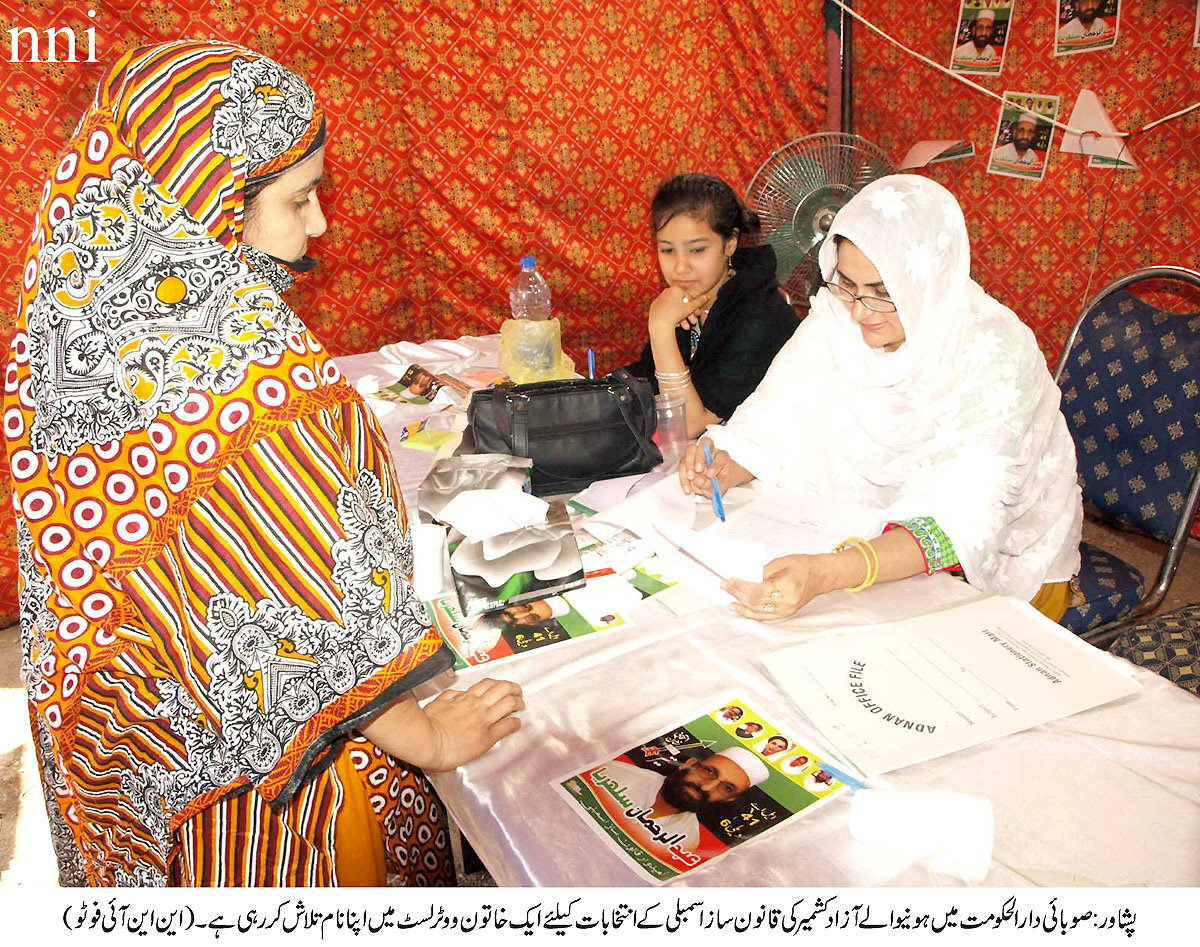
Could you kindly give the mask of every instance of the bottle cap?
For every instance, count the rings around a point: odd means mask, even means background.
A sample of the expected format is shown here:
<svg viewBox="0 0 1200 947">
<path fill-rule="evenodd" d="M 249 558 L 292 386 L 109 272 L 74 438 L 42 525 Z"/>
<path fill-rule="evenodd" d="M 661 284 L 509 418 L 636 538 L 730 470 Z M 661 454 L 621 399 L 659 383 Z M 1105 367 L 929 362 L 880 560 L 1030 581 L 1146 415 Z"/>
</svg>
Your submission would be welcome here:
<svg viewBox="0 0 1200 947">
<path fill-rule="evenodd" d="M 536 268 L 536 258 L 532 255 L 528 255 L 520 257 L 520 265 L 522 270 L 532 270 Z"/>
</svg>

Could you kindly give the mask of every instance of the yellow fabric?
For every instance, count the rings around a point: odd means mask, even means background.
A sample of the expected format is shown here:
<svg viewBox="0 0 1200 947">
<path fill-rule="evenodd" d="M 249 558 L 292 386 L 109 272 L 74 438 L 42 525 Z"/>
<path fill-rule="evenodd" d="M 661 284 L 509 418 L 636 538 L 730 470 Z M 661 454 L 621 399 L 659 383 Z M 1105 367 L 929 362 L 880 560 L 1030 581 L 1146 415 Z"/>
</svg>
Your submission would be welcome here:
<svg viewBox="0 0 1200 947">
<path fill-rule="evenodd" d="M 343 802 L 338 812 L 335 829 L 334 852 L 338 885 L 344 887 L 381 887 L 386 885 L 387 876 L 382 829 L 369 801 L 365 785 L 360 774 L 351 761 L 348 748 L 343 748 L 333 765 L 344 790 Z"/>
<path fill-rule="evenodd" d="M 1067 610 L 1070 599 L 1070 581 L 1045 583 L 1030 602 L 1032 606 L 1055 622 L 1059 622 Z"/>
</svg>

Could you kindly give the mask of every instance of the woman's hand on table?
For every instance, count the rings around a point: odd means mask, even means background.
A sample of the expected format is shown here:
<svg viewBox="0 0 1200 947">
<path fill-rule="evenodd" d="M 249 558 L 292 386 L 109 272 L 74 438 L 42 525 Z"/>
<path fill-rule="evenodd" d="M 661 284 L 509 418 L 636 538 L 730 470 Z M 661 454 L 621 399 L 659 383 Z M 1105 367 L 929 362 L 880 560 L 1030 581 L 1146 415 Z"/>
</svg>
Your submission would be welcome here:
<svg viewBox="0 0 1200 947">
<path fill-rule="evenodd" d="M 683 493 L 712 497 L 712 479 L 716 478 L 723 493 L 733 487 L 754 480 L 753 476 L 744 468 L 733 460 L 728 452 L 719 450 L 713 452 L 711 466 L 707 463 L 704 454 L 704 445 L 713 446 L 710 438 L 703 438 L 696 443 L 689 445 L 677 469 Z"/>
<path fill-rule="evenodd" d="M 825 564 L 826 555 L 794 555 L 773 559 L 763 569 L 764 580 L 758 583 L 739 579 L 726 579 L 721 587 L 737 600 L 732 607 L 740 616 L 760 621 L 775 620 L 792 616 L 817 596 L 833 589 Z"/>
<path fill-rule="evenodd" d="M 451 770 L 482 755 L 501 739 L 517 731 L 521 724 L 514 714 L 525 708 L 521 687 L 514 682 L 484 678 L 465 691 L 447 690 L 425 705 L 424 711 L 434 729 L 433 760 L 422 768 L 432 773 Z"/>
<path fill-rule="evenodd" d="M 652 334 L 657 331 L 673 333 L 676 327 L 686 329 L 695 325 L 699 318 L 696 313 L 708 303 L 711 297 L 707 294 L 695 298 L 689 297 L 678 287 L 670 286 L 663 290 L 651 305 L 648 317 L 648 329 Z"/>
<path fill-rule="evenodd" d="M 429 772 L 442 772 L 451 770 L 482 755 L 501 739 L 517 731 L 521 724 L 514 715 L 525 708 L 521 687 L 513 682 L 485 678 L 465 690 L 446 690 L 422 708 L 410 694 L 405 695 L 370 721 L 358 727 L 359 732 L 385 752 Z"/>
</svg>

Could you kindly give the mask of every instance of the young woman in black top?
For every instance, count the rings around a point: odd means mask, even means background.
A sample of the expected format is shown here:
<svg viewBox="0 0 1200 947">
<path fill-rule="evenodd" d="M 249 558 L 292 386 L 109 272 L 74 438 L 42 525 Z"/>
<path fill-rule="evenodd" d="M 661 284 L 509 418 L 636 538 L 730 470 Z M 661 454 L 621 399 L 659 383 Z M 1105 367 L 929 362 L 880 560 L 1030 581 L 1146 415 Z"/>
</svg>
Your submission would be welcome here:
<svg viewBox="0 0 1200 947">
<path fill-rule="evenodd" d="M 648 316 L 649 339 L 639 360 L 628 367 L 633 373 L 654 377 L 658 391 L 682 393 L 686 400 L 689 437 L 699 435 L 709 424 L 723 422 L 758 385 L 774 357 L 796 328 L 798 317 L 779 290 L 775 275 L 776 256 L 770 246 L 738 246 L 760 229 L 757 217 L 747 209 L 727 182 L 710 175 L 692 173 L 670 178 L 659 187 L 650 207 L 660 269 L 668 285 L 651 305 Z"/>
</svg>

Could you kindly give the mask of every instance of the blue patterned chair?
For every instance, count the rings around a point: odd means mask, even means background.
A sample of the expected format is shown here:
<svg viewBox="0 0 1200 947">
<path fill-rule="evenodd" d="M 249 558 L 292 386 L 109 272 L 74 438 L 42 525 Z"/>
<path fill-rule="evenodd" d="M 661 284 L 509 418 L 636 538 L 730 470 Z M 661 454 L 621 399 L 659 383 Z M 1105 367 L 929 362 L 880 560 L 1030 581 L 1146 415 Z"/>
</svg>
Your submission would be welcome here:
<svg viewBox="0 0 1200 947">
<path fill-rule="evenodd" d="M 1082 563 L 1073 602 L 1061 623 L 1095 644 L 1111 641 L 1123 626 L 1158 607 L 1172 582 L 1200 503 L 1200 313 L 1181 314 L 1158 309 L 1131 294 L 1134 286 L 1160 291 L 1181 284 L 1200 292 L 1200 273 L 1180 267 L 1152 267 L 1135 271 L 1111 283 L 1092 299 L 1072 330 L 1054 376 L 1063 393 L 1062 408 L 1076 445 L 1080 481 L 1087 512 L 1115 527 L 1139 532 L 1165 544 L 1161 567 L 1150 585 L 1136 569 L 1110 553 L 1086 542 L 1081 544 Z"/>
<path fill-rule="evenodd" d="M 1124 628 L 1109 648 L 1110 652 L 1157 673 L 1184 689 L 1200 697 L 1200 604 L 1192 604 L 1168 613 L 1140 620 Z"/>
</svg>

